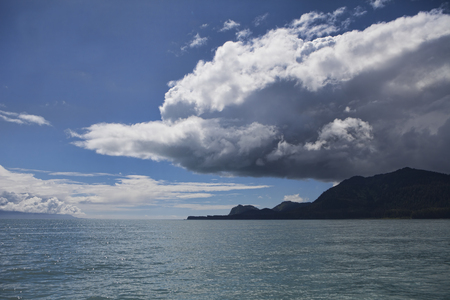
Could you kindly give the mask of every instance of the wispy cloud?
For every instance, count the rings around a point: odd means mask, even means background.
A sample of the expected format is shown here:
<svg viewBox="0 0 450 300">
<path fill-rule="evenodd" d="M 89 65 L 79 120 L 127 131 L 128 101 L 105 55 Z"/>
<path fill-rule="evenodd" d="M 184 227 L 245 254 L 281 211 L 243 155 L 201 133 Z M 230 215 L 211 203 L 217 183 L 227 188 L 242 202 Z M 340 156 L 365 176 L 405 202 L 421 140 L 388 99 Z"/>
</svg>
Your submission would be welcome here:
<svg viewBox="0 0 450 300">
<path fill-rule="evenodd" d="M 222 28 L 218 31 L 224 32 L 222 31 L 226 31 L 239 27 L 240 25 L 240 24 L 230 19 L 226 21 L 225 21 Z"/>
<path fill-rule="evenodd" d="M 197 48 L 202 46 L 206 44 L 208 39 L 207 37 L 201 37 L 199 33 L 197 33 L 194 37 L 189 43 L 182 47 L 181 48 L 182 51 L 186 51 L 189 48 Z"/>
<path fill-rule="evenodd" d="M 118 177 L 114 185 L 109 185 L 100 183 L 90 184 L 60 179 L 41 180 L 29 173 L 12 172 L 0 166 L 0 209 L 33 212 L 64 213 L 76 214 L 81 212 L 82 207 L 89 208 L 101 205 L 104 212 L 118 206 L 126 206 L 130 207 L 142 205 L 152 205 L 159 201 L 168 201 L 176 205 L 182 205 L 188 199 L 212 198 L 216 193 L 223 192 L 266 188 L 266 185 L 248 185 L 232 183 L 171 182 L 153 180 L 148 176 L 132 175 Z M 70 173 L 72 177 L 81 173 Z M 58 174 L 58 172 L 52 172 L 47 175 Z"/>
<path fill-rule="evenodd" d="M 254 25 L 256 26 L 260 26 L 267 18 L 269 14 L 267 13 L 256 17 L 253 22 Z"/>
<path fill-rule="evenodd" d="M 298 19 L 291 22 L 291 28 L 295 29 L 301 37 L 310 40 L 310 39 L 329 35 L 336 32 L 346 28 L 352 20 L 348 17 L 345 17 L 346 7 L 342 7 L 331 13 L 313 12 L 304 14 Z"/>
<path fill-rule="evenodd" d="M 368 12 L 360 6 L 356 7 L 353 11 L 353 15 L 356 17 L 360 17 L 366 14 Z"/>
<path fill-rule="evenodd" d="M 194 39 L 190 42 L 189 47 L 193 48 L 195 47 L 199 47 L 205 44 L 207 44 L 206 43 L 208 39 L 207 37 L 199 37 L 201 36 L 197 33 L 194 37 Z"/>
<path fill-rule="evenodd" d="M 71 172 L 49 172 L 48 174 L 53 176 L 57 176 L 80 177 L 89 177 L 108 176 L 118 176 L 117 174 L 103 173 L 89 173 Z"/>
<path fill-rule="evenodd" d="M 51 125 L 50 122 L 49 122 L 42 117 L 25 113 L 21 113 L 9 112 L 1 110 L 0 111 L 0 119 L 2 119 L 5 121 L 19 124 L 32 125 Z"/>
<path fill-rule="evenodd" d="M 92 173 L 71 172 L 54 172 L 50 171 L 33 169 L 17 168 L 10 168 L 10 170 L 29 173 L 43 173 L 54 176 L 58 176 L 77 177 L 88 177 L 109 176 L 118 177 L 123 176 L 119 174 L 103 173 L 96 172 Z"/>
<path fill-rule="evenodd" d="M 248 38 L 252 33 L 249 29 L 243 29 L 245 30 L 238 31 L 236 34 L 237 39 L 239 40 L 243 40 Z"/>
</svg>

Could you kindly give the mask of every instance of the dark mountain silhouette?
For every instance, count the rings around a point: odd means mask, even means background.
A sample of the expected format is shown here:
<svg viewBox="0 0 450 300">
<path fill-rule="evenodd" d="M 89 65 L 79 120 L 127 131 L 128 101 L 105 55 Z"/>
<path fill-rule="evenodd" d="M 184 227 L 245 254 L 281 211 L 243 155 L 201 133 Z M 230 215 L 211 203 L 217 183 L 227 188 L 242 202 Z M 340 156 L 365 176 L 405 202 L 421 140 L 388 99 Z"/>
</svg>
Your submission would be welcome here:
<svg viewBox="0 0 450 300">
<path fill-rule="evenodd" d="M 271 209 L 252 209 L 224 216 L 188 217 L 188 219 L 338 219 L 361 218 L 450 218 L 450 175 L 427 171 L 408 168 L 404 168 L 391 173 L 376 175 L 372 177 L 355 176 L 346 180 L 324 192 L 318 199 L 311 203 L 284 202 Z"/>
<path fill-rule="evenodd" d="M 235 215 L 244 213 L 250 211 L 259 211 L 259 209 L 254 206 L 250 205 L 239 205 L 237 206 L 232 208 L 229 214 L 230 215 Z"/>
</svg>

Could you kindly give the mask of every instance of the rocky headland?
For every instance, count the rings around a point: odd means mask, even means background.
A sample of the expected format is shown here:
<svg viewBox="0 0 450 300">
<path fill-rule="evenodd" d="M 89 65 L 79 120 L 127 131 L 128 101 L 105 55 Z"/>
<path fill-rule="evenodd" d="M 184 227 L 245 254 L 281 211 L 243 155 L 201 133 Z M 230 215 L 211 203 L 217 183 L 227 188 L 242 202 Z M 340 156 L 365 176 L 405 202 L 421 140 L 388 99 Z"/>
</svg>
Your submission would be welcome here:
<svg viewBox="0 0 450 300">
<path fill-rule="evenodd" d="M 394 172 L 367 177 L 355 176 L 345 180 L 321 194 L 315 201 L 307 203 L 301 203 L 285 201 L 272 208 L 259 209 L 251 205 L 239 205 L 233 208 L 228 215 L 188 216 L 188 220 L 219 220 L 254 219 L 350 219 L 373 218 L 450 218 L 450 175 L 428 171 L 409 168 L 404 168 Z"/>
</svg>

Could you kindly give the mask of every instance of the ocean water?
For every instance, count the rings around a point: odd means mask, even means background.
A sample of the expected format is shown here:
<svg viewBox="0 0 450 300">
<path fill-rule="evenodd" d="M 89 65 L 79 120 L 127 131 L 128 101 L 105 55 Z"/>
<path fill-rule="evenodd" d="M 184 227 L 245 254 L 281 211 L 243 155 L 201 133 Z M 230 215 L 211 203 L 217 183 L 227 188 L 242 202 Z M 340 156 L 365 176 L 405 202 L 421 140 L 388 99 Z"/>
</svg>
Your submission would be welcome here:
<svg viewBox="0 0 450 300">
<path fill-rule="evenodd" d="M 0 221 L 0 299 L 450 299 L 450 220 L 267 220 L 237 221 L 137 220 L 4 220 Z"/>
</svg>

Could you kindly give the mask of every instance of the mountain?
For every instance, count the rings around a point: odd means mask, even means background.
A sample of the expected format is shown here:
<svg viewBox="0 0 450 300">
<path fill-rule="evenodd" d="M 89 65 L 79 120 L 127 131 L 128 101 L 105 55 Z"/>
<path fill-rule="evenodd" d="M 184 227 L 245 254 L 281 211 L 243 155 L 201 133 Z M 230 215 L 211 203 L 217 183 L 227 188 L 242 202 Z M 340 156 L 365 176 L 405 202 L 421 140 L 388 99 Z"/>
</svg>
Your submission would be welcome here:
<svg viewBox="0 0 450 300">
<path fill-rule="evenodd" d="M 307 212 L 294 211 L 302 216 L 309 218 L 408 218 L 431 217 L 450 217 L 450 175 L 408 168 L 404 168 L 391 173 L 366 178 L 358 176 L 345 180 L 338 185 L 326 191 L 309 207 Z"/>
<path fill-rule="evenodd" d="M 236 215 L 244 213 L 250 211 L 259 211 L 259 209 L 254 206 L 250 205 L 239 205 L 237 206 L 232 208 L 229 214 L 230 215 Z"/>
<path fill-rule="evenodd" d="M 190 217 L 187 219 L 339 219 L 362 218 L 450 218 L 450 175 L 409 168 L 404 168 L 394 172 L 367 177 L 355 176 L 345 180 L 321 194 L 313 203 L 305 203 L 283 202 L 271 209 L 253 210 L 248 210 L 241 213 L 224 216 Z"/>
<path fill-rule="evenodd" d="M 8 211 L 0 210 L 0 219 L 77 219 L 77 218 L 71 215 L 63 214 L 58 214 L 36 213 L 31 213 L 12 211 Z"/>
</svg>

